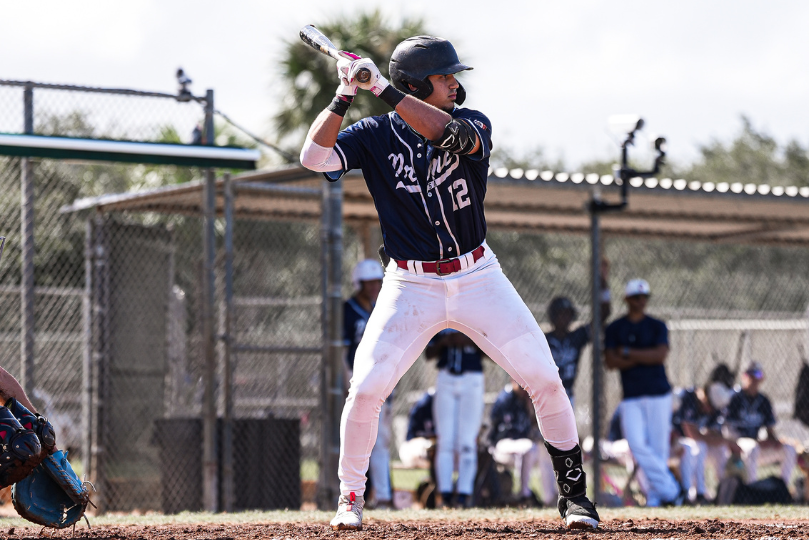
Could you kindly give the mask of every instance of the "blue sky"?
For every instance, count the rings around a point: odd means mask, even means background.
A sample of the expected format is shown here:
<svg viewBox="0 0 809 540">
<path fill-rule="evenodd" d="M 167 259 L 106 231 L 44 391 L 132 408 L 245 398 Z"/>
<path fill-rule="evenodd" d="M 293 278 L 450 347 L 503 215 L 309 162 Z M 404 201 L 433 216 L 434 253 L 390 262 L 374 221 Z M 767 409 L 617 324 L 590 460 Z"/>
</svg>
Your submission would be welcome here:
<svg viewBox="0 0 809 540">
<path fill-rule="evenodd" d="M 667 135 L 671 158 L 683 162 L 696 158 L 698 145 L 714 138 L 729 139 L 739 130 L 741 113 L 782 142 L 794 138 L 809 145 L 806 101 L 809 94 L 809 34 L 804 28 L 809 18 L 809 2 L 729 0 L 661 2 L 632 0 L 510 1 L 354 1 L 300 0 L 296 2 L 237 0 L 225 2 L 72 0 L 4 1 L 0 30 L 0 78 L 174 91 L 174 70 L 182 65 L 194 80 L 194 91 L 215 88 L 218 108 L 262 135 L 272 137 L 270 120 L 280 100 L 274 78 L 285 40 L 294 40 L 300 26 L 378 6 L 393 22 L 407 16 L 422 16 L 433 33 L 454 39 L 462 60 L 476 67 L 462 79 L 470 94 L 466 105 L 483 111 L 493 122 L 495 143 L 525 149 L 542 146 L 551 157 L 563 157 L 571 168 L 584 160 L 615 156 L 617 148 L 607 132 L 606 119 L 610 114 L 638 112 L 647 120 L 647 132 Z"/>
</svg>

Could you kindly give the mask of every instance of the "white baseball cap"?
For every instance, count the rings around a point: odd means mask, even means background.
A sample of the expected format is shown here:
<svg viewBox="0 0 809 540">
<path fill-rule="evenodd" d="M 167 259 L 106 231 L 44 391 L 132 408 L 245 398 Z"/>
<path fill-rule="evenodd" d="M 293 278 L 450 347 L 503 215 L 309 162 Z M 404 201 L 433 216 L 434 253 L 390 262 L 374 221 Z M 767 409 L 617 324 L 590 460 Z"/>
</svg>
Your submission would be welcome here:
<svg viewBox="0 0 809 540">
<path fill-rule="evenodd" d="M 633 279 L 628 282 L 626 286 L 625 293 L 625 297 L 629 297 L 639 295 L 650 295 L 650 288 L 648 282 L 642 279 Z"/>
<path fill-rule="evenodd" d="M 384 274 L 380 261 L 373 259 L 367 259 L 359 262 L 354 268 L 352 274 L 352 283 L 356 291 L 361 288 L 360 282 L 364 281 L 379 280 L 383 280 Z"/>
</svg>

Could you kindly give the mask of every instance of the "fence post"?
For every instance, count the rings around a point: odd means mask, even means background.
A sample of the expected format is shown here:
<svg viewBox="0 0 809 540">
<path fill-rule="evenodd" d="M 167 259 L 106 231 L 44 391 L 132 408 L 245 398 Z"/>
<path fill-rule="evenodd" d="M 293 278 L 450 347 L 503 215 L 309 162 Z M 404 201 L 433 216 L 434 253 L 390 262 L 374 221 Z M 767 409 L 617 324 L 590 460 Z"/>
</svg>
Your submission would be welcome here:
<svg viewBox="0 0 809 540">
<path fill-rule="evenodd" d="M 323 284 L 323 299 L 324 359 L 322 368 L 323 436 L 321 447 L 321 466 L 319 488 L 319 506 L 324 509 L 333 507 L 339 494 L 339 480 L 337 475 L 340 446 L 340 419 L 344 400 L 342 324 L 342 236 L 342 181 L 327 183 L 324 187 L 323 211 L 321 238 L 324 242 L 321 260 L 325 262 Z"/>
<path fill-rule="evenodd" d="M 82 371 L 82 445 L 82 459 L 86 478 L 90 478 L 94 472 L 92 466 L 92 415 L 93 399 L 92 368 L 95 349 L 93 326 L 94 317 L 93 308 L 93 293 L 92 289 L 94 282 L 93 277 L 95 256 L 94 255 L 94 234 L 93 219 L 89 218 L 86 222 L 85 233 L 85 287 L 83 299 L 83 323 L 84 335 Z"/>
<path fill-rule="evenodd" d="M 590 206 L 591 220 L 591 277 L 592 295 L 591 299 L 592 321 L 591 333 L 592 337 L 592 426 L 593 448 L 593 486 L 594 500 L 599 501 L 601 490 L 600 437 L 601 429 L 602 362 L 601 329 L 601 318 L 600 309 L 601 301 L 600 278 L 600 226 L 598 204 L 600 200 L 600 194 L 596 188 L 593 193 L 592 202 Z"/>
<path fill-rule="evenodd" d="M 35 202 L 34 187 L 34 178 L 31 160 L 25 156 L 21 161 L 21 301 L 21 362 L 20 379 L 21 385 L 26 394 L 31 396 L 34 388 L 35 328 L 34 265 L 35 246 L 34 241 L 34 206 Z M 33 122 L 33 87 L 30 83 L 24 87 L 23 99 L 24 103 L 24 133 L 30 135 L 34 133 Z"/>
<path fill-rule="evenodd" d="M 225 204 L 225 307 L 223 381 L 222 387 L 224 406 L 222 428 L 222 489 L 223 511 L 232 512 L 234 503 L 234 494 L 232 430 L 234 399 L 232 386 L 233 382 L 232 352 L 231 348 L 233 341 L 233 241 L 234 215 L 234 196 L 232 183 L 229 172 L 224 174 Z"/>
<path fill-rule="evenodd" d="M 216 367 L 214 322 L 215 282 L 215 230 L 216 208 L 216 182 L 214 170 L 208 167 L 205 171 L 205 182 L 203 196 L 203 256 L 202 289 L 203 349 L 204 360 L 203 377 L 204 382 L 203 401 L 203 506 L 205 511 L 216 512 L 218 508 L 218 482 L 216 438 L 216 406 L 214 392 Z M 213 113 L 214 109 L 213 90 L 207 90 L 205 105 L 205 125 L 204 144 L 213 146 L 214 138 Z"/>
</svg>

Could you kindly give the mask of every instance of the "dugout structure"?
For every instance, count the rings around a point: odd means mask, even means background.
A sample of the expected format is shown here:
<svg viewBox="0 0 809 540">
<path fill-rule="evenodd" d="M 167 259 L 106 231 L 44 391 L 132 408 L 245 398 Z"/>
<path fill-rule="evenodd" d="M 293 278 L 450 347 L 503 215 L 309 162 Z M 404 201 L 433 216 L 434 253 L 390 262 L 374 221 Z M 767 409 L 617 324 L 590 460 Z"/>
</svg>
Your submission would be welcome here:
<svg viewBox="0 0 809 540">
<path fill-rule="evenodd" d="M 753 359 L 762 361 L 774 377 L 767 390 L 781 420 L 781 434 L 804 441 L 809 433 L 791 418 L 793 382 L 801 365 L 801 350 L 809 338 L 806 314 L 809 297 L 809 282 L 801 269 L 806 264 L 809 241 L 809 188 L 779 188 L 733 185 L 699 185 L 681 180 L 635 179 L 628 211 L 603 217 L 604 250 L 613 263 L 613 310 L 619 313 L 622 284 L 638 274 L 650 280 L 655 298 L 651 312 L 669 321 L 672 349 L 667 369 L 674 384 L 681 387 L 701 385 L 717 362 L 724 362 L 737 372 Z M 552 172 L 491 170 L 486 205 L 491 244 L 503 262 L 504 268 L 539 320 L 545 321 L 545 306 L 551 297 L 566 293 L 582 306 L 582 321 L 588 320 L 589 255 L 588 240 L 592 224 L 585 208 L 595 189 L 602 198 L 618 197 L 618 190 L 610 177 Z M 345 277 L 356 260 L 375 256 L 379 238 L 376 213 L 362 176 L 355 171 L 336 183 L 325 183 L 320 175 L 294 167 L 249 173 L 219 180 L 217 203 L 228 231 L 231 210 L 235 220 L 256 218 L 295 222 L 320 220 L 323 239 L 344 229 L 348 235 L 345 247 L 326 242 L 322 257 L 341 257 Z M 199 186 L 191 185 L 143 193 L 96 198 L 75 203 L 68 211 L 92 208 L 102 214 L 147 212 L 193 214 L 199 211 Z M 591 382 L 598 365 L 583 359 L 577 386 L 576 412 L 582 434 L 593 434 L 593 402 L 602 405 L 600 414 L 604 428 L 621 396 L 616 375 L 608 373 L 602 387 Z M 336 458 L 343 383 L 337 376 L 342 362 L 340 353 L 324 342 L 323 362 L 324 390 L 338 398 L 323 398 L 320 464 Z M 400 384 L 395 407 L 401 426 L 409 406 L 432 381 L 432 369 L 417 365 Z M 506 379 L 491 365 L 487 367 L 487 402 L 491 402 Z M 324 307 L 323 334 L 339 336 L 339 318 L 329 316 Z M 337 279 L 324 288 L 323 307 L 341 297 Z M 235 337 L 228 346 L 232 355 L 240 357 L 263 349 L 240 345 Z M 246 397 L 237 382 L 232 394 L 238 410 Z M 337 481 L 326 465 L 321 469 L 320 484 Z M 224 282 L 241 279 L 238 271 Z M 764 284 L 755 275 L 767 272 Z M 229 204 L 228 191 L 238 195 Z M 351 294 L 343 282 L 342 296 Z M 337 209 L 344 228 L 335 220 Z M 225 319 L 240 320 L 233 313 Z M 237 323 L 235 333 L 245 330 Z"/>
</svg>

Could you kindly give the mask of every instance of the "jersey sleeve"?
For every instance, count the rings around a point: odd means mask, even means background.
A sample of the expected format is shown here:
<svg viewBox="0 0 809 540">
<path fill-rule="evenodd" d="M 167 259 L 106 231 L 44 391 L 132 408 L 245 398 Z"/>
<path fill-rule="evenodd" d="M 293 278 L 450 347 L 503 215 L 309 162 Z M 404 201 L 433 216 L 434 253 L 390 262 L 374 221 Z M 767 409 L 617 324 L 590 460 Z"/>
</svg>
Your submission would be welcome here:
<svg viewBox="0 0 809 540">
<path fill-rule="evenodd" d="M 605 330 L 605 334 L 604 343 L 605 349 L 614 349 L 619 346 L 618 339 L 618 331 L 616 322 L 612 322 Z"/>
<path fill-rule="evenodd" d="M 740 395 L 736 394 L 731 400 L 728 405 L 726 414 L 725 419 L 729 425 L 733 426 L 740 421 L 740 410 L 741 406 L 740 401 Z"/>
<path fill-rule="evenodd" d="M 658 326 L 656 338 L 655 345 L 669 345 L 668 334 L 668 330 L 666 324 L 662 321 L 658 321 Z"/>
<path fill-rule="evenodd" d="M 589 343 L 591 338 L 590 333 L 590 324 L 586 324 L 581 326 L 573 332 L 573 343 L 577 350 L 581 350 L 583 348 Z"/>
<path fill-rule="evenodd" d="M 370 126 L 367 118 L 353 124 L 339 133 L 334 149 L 340 161 L 342 168 L 336 171 L 328 172 L 323 173 L 327 180 L 332 181 L 336 181 L 349 171 L 355 169 L 361 169 L 364 162 L 364 156 L 366 155 L 364 137 Z"/>
<path fill-rule="evenodd" d="M 761 396 L 764 397 L 764 402 L 762 407 L 763 427 L 771 427 L 776 424 L 776 420 L 770 400 L 765 396 Z"/>
<path fill-rule="evenodd" d="M 343 309 L 344 310 L 343 317 L 343 345 L 347 347 L 351 345 L 353 336 L 354 321 L 351 312 L 353 311 L 348 303 L 349 302 L 344 302 Z"/>
<path fill-rule="evenodd" d="M 481 145 L 478 151 L 466 157 L 472 160 L 478 161 L 486 159 L 490 157 L 493 146 L 491 136 L 492 128 L 490 120 L 483 114 L 478 111 L 470 109 L 464 109 L 456 108 L 452 115 L 455 118 L 468 120 L 476 132 L 480 141 Z"/>
</svg>

